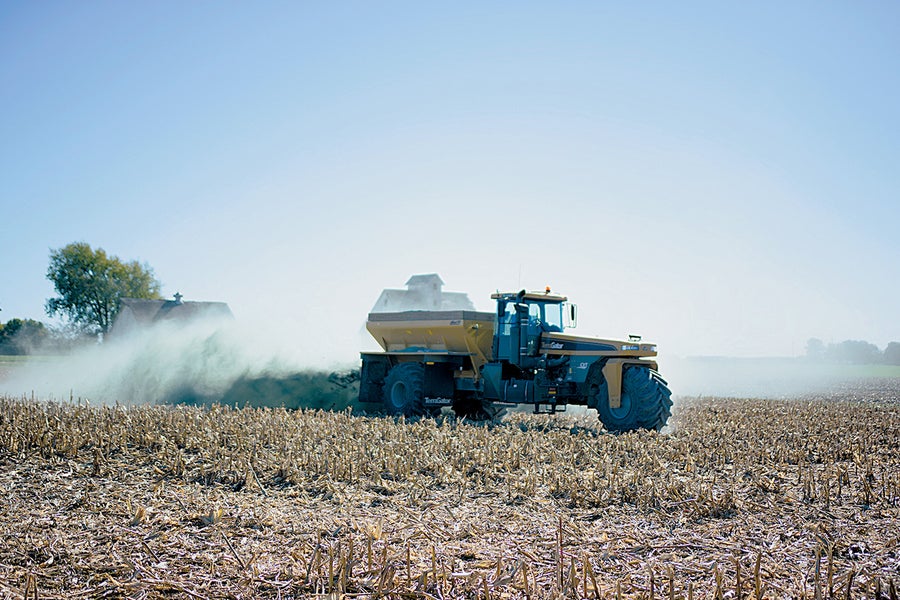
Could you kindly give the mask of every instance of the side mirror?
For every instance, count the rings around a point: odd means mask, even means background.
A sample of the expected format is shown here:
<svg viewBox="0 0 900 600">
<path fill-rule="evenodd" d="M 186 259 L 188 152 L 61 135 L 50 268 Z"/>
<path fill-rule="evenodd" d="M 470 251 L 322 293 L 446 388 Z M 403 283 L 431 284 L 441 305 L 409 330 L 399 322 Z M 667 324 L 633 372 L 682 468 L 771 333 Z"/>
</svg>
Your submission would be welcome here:
<svg viewBox="0 0 900 600">
<path fill-rule="evenodd" d="M 566 324 L 567 327 L 575 328 L 577 325 L 577 306 L 574 304 L 568 304 L 568 309 L 566 312 L 566 318 L 568 322 Z"/>
</svg>

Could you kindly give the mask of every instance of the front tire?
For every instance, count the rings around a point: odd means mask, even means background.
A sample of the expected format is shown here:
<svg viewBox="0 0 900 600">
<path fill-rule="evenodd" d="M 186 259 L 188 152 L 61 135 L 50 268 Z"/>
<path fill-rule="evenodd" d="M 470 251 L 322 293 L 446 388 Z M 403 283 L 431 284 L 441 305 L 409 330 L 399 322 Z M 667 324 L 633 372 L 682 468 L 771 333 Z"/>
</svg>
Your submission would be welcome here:
<svg viewBox="0 0 900 600">
<path fill-rule="evenodd" d="M 383 387 L 384 403 L 387 412 L 392 415 L 417 416 L 424 415 L 426 411 L 424 399 L 424 365 L 420 363 L 406 362 L 393 367 L 385 378 Z"/>
<path fill-rule="evenodd" d="M 620 408 L 610 408 L 607 382 L 604 380 L 594 387 L 594 394 L 588 406 L 597 409 L 599 418 L 607 430 L 614 432 L 622 432 L 643 429 L 658 431 L 664 427 L 671 413 L 671 392 L 658 372 L 646 367 L 626 365 L 623 370 Z"/>
</svg>

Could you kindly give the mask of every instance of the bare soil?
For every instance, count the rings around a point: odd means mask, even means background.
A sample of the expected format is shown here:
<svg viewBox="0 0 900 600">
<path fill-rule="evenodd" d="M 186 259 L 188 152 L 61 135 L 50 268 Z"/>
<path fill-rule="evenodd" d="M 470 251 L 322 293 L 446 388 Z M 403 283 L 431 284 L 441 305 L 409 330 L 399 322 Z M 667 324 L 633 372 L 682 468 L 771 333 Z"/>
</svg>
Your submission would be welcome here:
<svg viewBox="0 0 900 600">
<path fill-rule="evenodd" d="M 846 384 L 828 394 L 793 400 L 679 398 L 667 431 L 611 435 L 601 430 L 592 410 L 581 417 L 512 415 L 495 427 L 429 419 L 411 422 L 327 412 L 183 407 L 100 407 L 0 399 L 0 598 L 298 598 L 318 594 L 332 597 L 453 598 L 637 597 L 700 598 L 895 598 L 900 573 L 900 379 L 878 379 Z"/>
</svg>

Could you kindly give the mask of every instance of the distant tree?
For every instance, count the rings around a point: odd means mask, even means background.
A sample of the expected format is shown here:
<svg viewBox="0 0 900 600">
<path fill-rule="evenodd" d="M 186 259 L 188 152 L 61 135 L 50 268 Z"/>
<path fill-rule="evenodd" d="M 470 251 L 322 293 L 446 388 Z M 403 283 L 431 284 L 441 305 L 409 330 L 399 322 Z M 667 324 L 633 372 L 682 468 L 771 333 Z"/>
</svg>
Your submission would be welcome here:
<svg viewBox="0 0 900 600">
<path fill-rule="evenodd" d="M 807 341 L 806 348 L 806 356 L 811 359 L 820 360 L 825 357 L 826 348 L 821 339 L 815 338 L 811 338 Z"/>
<path fill-rule="evenodd" d="M 885 349 L 883 355 L 883 362 L 890 365 L 900 365 L 900 343 L 896 342 L 890 342 Z"/>
<path fill-rule="evenodd" d="M 43 323 L 30 319 L 21 319 L 15 318 L 0 326 L 0 354 L 11 355 L 19 355 L 30 354 L 36 349 L 44 346 L 49 338 L 49 331 Z"/>
<path fill-rule="evenodd" d="M 841 362 L 859 364 L 874 364 L 882 362 L 882 354 L 878 347 L 866 341 L 850 340 L 846 340 L 838 344 L 830 344 L 827 350 L 826 355 L 829 359 Z"/>
<path fill-rule="evenodd" d="M 93 250 L 87 243 L 77 242 L 56 250 L 51 250 L 47 278 L 53 283 L 58 296 L 47 300 L 46 311 L 49 316 L 60 314 L 66 317 L 72 324 L 89 333 L 107 333 L 114 320 L 122 297 L 154 299 L 159 297 L 161 285 L 148 265 L 134 261 L 126 263 L 114 256 L 108 256 L 103 249 Z"/>
</svg>

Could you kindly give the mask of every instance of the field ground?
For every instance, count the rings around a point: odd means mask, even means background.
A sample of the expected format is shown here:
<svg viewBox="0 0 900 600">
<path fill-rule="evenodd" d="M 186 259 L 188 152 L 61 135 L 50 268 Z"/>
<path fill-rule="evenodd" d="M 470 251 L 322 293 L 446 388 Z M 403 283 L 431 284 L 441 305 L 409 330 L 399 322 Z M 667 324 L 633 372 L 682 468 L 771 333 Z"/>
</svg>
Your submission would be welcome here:
<svg viewBox="0 0 900 600">
<path fill-rule="evenodd" d="M 409 422 L 325 412 L 182 407 L 98 407 L 0 399 L 0 598 L 295 598 L 299 597 L 486 598 L 603 597 L 724 598 L 896 598 L 900 571 L 900 379 L 879 378 L 842 386 L 829 393 L 794 400 L 678 399 L 668 432 L 610 435 L 599 430 L 593 411 L 579 417 L 516 415 L 493 427 L 431 419 Z"/>
<path fill-rule="evenodd" d="M 42 355 L 8 355 L 0 354 L 0 367 L 15 367 L 29 362 L 44 361 L 51 361 L 60 359 L 60 356 Z"/>
<path fill-rule="evenodd" d="M 19 355 L 6 355 L 0 354 L 0 382 L 18 369 L 30 364 L 41 363 L 51 363 L 62 359 L 58 356 L 41 356 Z"/>
</svg>

